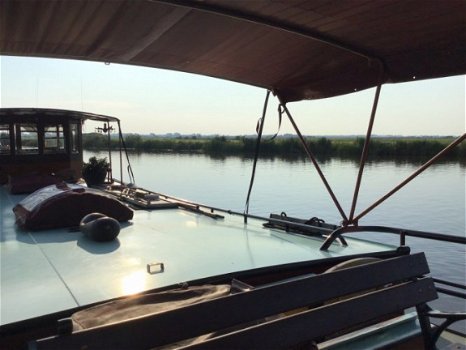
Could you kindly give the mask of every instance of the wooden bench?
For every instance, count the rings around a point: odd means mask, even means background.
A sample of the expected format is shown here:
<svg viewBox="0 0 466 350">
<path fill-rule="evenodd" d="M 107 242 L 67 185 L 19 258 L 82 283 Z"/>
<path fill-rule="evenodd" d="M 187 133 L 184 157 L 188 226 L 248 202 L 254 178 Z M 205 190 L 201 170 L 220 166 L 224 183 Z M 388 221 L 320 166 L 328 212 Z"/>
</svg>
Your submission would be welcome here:
<svg viewBox="0 0 466 350">
<path fill-rule="evenodd" d="M 426 348 L 433 348 L 431 341 L 432 333 L 426 303 L 437 298 L 433 279 L 424 276 L 430 272 L 423 252 L 389 259 L 333 272 L 300 278 L 214 299 L 154 315 L 149 315 L 113 324 L 105 325 L 30 342 L 30 349 L 97 349 L 108 348 L 147 349 L 178 342 L 214 332 L 221 332 L 215 337 L 187 345 L 182 349 L 275 349 L 292 348 L 300 344 L 310 344 L 314 341 L 347 330 L 376 323 L 400 313 L 409 308 L 416 307 Z"/>
</svg>

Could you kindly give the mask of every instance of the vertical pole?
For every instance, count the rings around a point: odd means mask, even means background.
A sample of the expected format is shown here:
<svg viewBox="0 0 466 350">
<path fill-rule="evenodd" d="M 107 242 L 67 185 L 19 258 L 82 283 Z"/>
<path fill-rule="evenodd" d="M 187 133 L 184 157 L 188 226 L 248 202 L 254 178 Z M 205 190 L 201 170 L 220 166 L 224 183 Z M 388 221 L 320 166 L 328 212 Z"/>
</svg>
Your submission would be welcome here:
<svg viewBox="0 0 466 350">
<path fill-rule="evenodd" d="M 305 151 L 316 169 L 328 192 L 332 199 L 340 214 L 343 220 L 345 227 L 348 220 L 343 210 L 331 188 L 326 179 L 315 157 L 308 146 L 297 125 L 293 119 L 286 105 L 282 103 L 281 99 L 279 98 L 280 102 L 284 108 L 284 110 L 287 115 L 301 142 L 303 146 Z"/>
<path fill-rule="evenodd" d="M 108 138 L 107 136 L 108 142 L 109 161 L 110 167 L 108 177 L 109 182 L 112 183 L 113 179 L 112 171 L 112 167 L 111 148 L 111 141 L 110 136 L 111 138 L 110 132 L 111 134 L 110 125 L 110 121 L 108 121 L 108 128 L 107 132 Z"/>
<path fill-rule="evenodd" d="M 123 172 L 122 155 L 122 145 L 121 128 L 120 122 L 119 119 L 117 123 L 118 127 L 119 143 L 119 147 L 120 165 L 120 183 L 123 184 Z"/>
<path fill-rule="evenodd" d="M 370 118 L 365 140 L 361 156 L 359 169 L 354 192 L 348 224 L 354 224 L 353 219 L 358 197 L 361 182 L 364 169 L 365 163 L 367 159 L 369 148 L 369 144 L 371 136 L 376 112 L 382 84 L 379 84 L 376 89 L 373 105 Z"/>
<path fill-rule="evenodd" d="M 9 127 L 9 138 L 10 156 L 13 156 L 15 153 L 17 149 L 16 145 L 15 144 L 15 124 L 10 122 Z"/>
<path fill-rule="evenodd" d="M 428 313 L 430 309 L 427 304 L 416 305 L 416 311 L 417 311 L 419 323 L 421 327 L 424 344 L 424 349 L 428 350 L 432 350 L 436 349 L 435 344 L 432 343 L 432 339 L 433 333 L 431 324 L 429 318 Z"/>
</svg>

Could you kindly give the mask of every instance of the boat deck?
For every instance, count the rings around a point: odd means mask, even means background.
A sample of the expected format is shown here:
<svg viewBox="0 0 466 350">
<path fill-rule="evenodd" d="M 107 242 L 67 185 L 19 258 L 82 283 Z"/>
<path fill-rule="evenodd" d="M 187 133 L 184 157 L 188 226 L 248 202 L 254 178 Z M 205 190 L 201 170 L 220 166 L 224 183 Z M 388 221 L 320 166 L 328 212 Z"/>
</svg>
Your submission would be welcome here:
<svg viewBox="0 0 466 350">
<path fill-rule="evenodd" d="M 25 195 L 10 195 L 5 187 L 0 187 L 0 209 L 1 315 L 0 324 L 3 325 L 75 307 L 201 278 L 264 267 L 343 256 L 356 256 L 373 252 L 388 252 L 396 247 L 350 238 L 347 247 L 335 244 L 326 252 L 318 250 L 323 239 L 287 233 L 262 227 L 263 221 L 250 219 L 246 226 L 240 216 L 228 215 L 222 220 L 215 220 L 209 217 L 180 209 L 152 210 L 136 210 L 132 221 L 123 224 L 118 239 L 108 243 L 99 243 L 92 241 L 79 232 L 62 229 L 33 232 L 20 230 L 16 225 L 12 209 Z M 164 263 L 163 271 L 155 269 L 152 274 L 147 272 L 147 264 Z"/>
</svg>

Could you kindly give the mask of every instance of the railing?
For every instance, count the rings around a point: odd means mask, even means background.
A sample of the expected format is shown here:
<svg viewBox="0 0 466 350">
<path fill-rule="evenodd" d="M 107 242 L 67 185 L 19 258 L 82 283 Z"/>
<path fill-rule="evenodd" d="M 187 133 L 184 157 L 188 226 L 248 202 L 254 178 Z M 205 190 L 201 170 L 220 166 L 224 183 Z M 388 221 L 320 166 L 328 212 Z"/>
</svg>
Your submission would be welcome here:
<svg viewBox="0 0 466 350">
<path fill-rule="evenodd" d="M 320 249 L 326 251 L 336 239 L 341 239 L 343 233 L 379 232 L 399 235 L 400 243 L 400 247 L 406 246 L 406 236 L 414 237 L 444 242 L 460 244 L 466 245 L 466 237 L 412 230 L 391 227 L 377 226 L 353 226 L 349 227 L 341 227 L 335 230 L 329 235 Z M 466 293 L 462 291 L 466 289 L 466 285 L 453 282 L 437 278 L 433 278 L 438 293 L 461 299 L 466 300 Z M 459 332 L 449 326 L 458 320 L 464 320 L 464 315 L 455 313 L 439 313 L 447 320 L 440 325 L 436 336 L 438 337 L 443 329 L 448 329 L 453 332 Z M 435 318 L 438 312 L 433 312 L 431 317 Z M 461 331 L 459 334 L 464 335 Z M 448 287 L 452 288 L 444 288 Z"/>
<path fill-rule="evenodd" d="M 466 245 L 466 237 L 443 234 L 421 231 L 390 227 L 382 226 L 349 226 L 345 227 L 341 227 L 335 230 L 329 235 L 320 249 L 326 251 L 332 243 L 344 233 L 373 232 L 396 234 L 400 236 L 400 247 L 405 245 L 406 236 L 416 237 L 444 242 L 457 243 Z"/>
<path fill-rule="evenodd" d="M 466 293 L 440 287 L 436 286 L 437 291 L 440 293 L 448 295 L 455 297 L 462 298 L 466 300 Z M 461 289 L 466 290 L 466 285 L 462 285 L 457 283 L 452 282 L 436 278 L 432 278 L 436 284 L 439 284 L 449 286 L 457 289 Z"/>
</svg>

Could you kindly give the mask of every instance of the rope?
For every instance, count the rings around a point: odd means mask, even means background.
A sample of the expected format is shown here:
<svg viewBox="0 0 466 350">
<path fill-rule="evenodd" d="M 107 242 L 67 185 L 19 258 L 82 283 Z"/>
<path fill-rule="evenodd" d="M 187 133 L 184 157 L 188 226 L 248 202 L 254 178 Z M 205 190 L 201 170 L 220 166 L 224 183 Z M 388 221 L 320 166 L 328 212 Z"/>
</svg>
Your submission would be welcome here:
<svg viewBox="0 0 466 350">
<path fill-rule="evenodd" d="M 128 165 L 127 168 L 129 178 L 129 182 L 135 184 L 135 180 L 134 173 L 133 173 L 126 145 L 121 129 L 120 122 L 118 121 L 119 136 L 124 150 Z"/>
<path fill-rule="evenodd" d="M 317 217 L 313 217 L 311 218 L 305 222 L 305 224 L 315 226 L 322 226 L 320 225 L 326 222 L 324 220 Z"/>
<path fill-rule="evenodd" d="M 260 143 L 262 136 L 264 122 L 267 109 L 268 101 L 271 92 L 267 89 L 266 97 L 264 103 L 263 111 L 262 116 L 258 121 L 256 128 L 258 135 L 256 143 L 255 153 L 252 172 L 246 201 L 245 205 L 244 216 L 244 223 L 247 223 L 247 216 L 249 211 L 249 207 L 250 197 L 254 181 L 256 168 L 260 147 Z"/>
<path fill-rule="evenodd" d="M 282 118 L 282 116 L 284 112 L 282 104 L 279 104 L 278 107 L 278 127 L 276 133 L 270 138 L 265 141 L 271 141 L 275 139 L 278 135 L 281 128 Z"/>
</svg>

